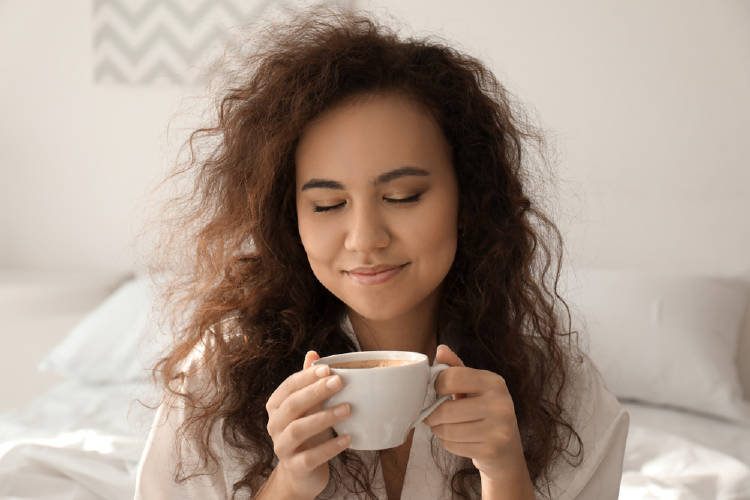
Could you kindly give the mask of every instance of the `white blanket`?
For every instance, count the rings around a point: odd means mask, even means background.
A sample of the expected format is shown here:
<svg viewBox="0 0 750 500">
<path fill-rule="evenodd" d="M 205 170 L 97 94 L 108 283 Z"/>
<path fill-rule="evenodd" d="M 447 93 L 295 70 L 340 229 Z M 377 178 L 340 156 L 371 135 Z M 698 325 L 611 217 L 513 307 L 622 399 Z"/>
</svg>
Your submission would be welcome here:
<svg viewBox="0 0 750 500">
<path fill-rule="evenodd" d="M 56 387 L 21 410 L 0 415 L 0 499 L 74 500 L 129 500 L 133 498 L 136 467 L 143 447 L 153 412 L 136 401 L 136 397 L 153 404 L 153 392 L 147 384 L 106 385 L 94 386 L 70 381 Z"/>
<path fill-rule="evenodd" d="M 86 500 L 106 499 L 117 500 L 133 499 L 134 468 L 142 443 L 136 439 L 100 433 L 95 430 L 81 430 L 76 432 L 66 433 L 52 439 L 21 440 L 5 443 L 0 451 L 0 497 L 5 498 L 29 498 L 51 500 L 75 499 Z"/>
<path fill-rule="evenodd" d="M 686 500 L 702 500 L 706 499 L 729 500 L 750 499 L 750 467 L 733 457 L 718 450 L 708 448 L 686 439 L 657 429 L 635 425 L 631 425 L 626 448 L 624 468 L 620 494 L 620 500 L 642 500 L 655 499 Z M 750 431 L 745 438 L 750 440 Z"/>
<path fill-rule="evenodd" d="M 138 398 L 149 404 L 154 403 L 154 391 L 146 384 L 91 386 L 70 381 L 62 384 L 21 410 L 0 415 L 0 499 L 72 500 L 123 500 L 132 498 L 136 466 L 154 413 L 134 400 Z M 620 498 L 626 500 L 660 499 L 679 500 L 723 500 L 750 499 L 750 467 L 739 458 L 727 452 L 657 428 L 645 419 L 639 422 L 639 412 L 633 412 L 625 459 Z M 691 416 L 692 432 L 701 431 L 707 436 L 719 429 L 725 438 L 730 431 L 736 441 L 750 440 L 750 429 L 727 425 L 714 419 Z M 665 420 L 674 410 L 658 409 L 649 412 L 664 412 Z"/>
</svg>

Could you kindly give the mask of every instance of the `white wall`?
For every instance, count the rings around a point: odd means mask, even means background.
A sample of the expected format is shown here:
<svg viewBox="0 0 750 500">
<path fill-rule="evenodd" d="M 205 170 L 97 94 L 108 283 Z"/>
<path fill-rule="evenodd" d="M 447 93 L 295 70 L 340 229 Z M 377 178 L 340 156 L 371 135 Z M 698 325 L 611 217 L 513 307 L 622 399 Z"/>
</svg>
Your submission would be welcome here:
<svg viewBox="0 0 750 500">
<path fill-rule="evenodd" d="M 575 264 L 590 266 L 611 266 L 730 274 L 750 269 L 750 30 L 750 3 L 743 1 L 660 0 L 539 2 L 513 1 L 432 2 L 428 0 L 371 2 L 387 8 L 420 31 L 438 32 L 458 41 L 468 50 L 491 63 L 498 77 L 521 99 L 533 107 L 560 151 L 559 188 L 563 203 L 559 216 Z"/>
<path fill-rule="evenodd" d="M 578 265 L 631 267 L 731 274 L 750 269 L 750 140 L 750 4 L 742 0 L 577 1 L 557 2 L 512 1 L 437 2 L 428 0 L 360 0 L 358 5 L 387 9 L 419 33 L 438 32 L 490 64 L 498 76 L 537 116 L 559 153 L 560 220 L 573 262 Z M 0 267 L 122 270 L 137 267 L 132 240 L 143 219 L 147 191 L 172 160 L 180 129 L 167 143 L 167 122 L 181 109 L 181 98 L 197 91 L 168 86 L 146 88 L 93 84 L 91 77 L 91 2 L 52 2 L 5 0 L 0 8 Z"/>
<path fill-rule="evenodd" d="M 182 99 L 189 90 L 167 85 L 145 87 L 104 84 L 95 85 L 92 78 L 91 2 L 83 0 L 60 2 L 8 0 L 0 3 L 0 183 L 0 267 L 14 268 L 124 271 L 133 269 L 136 261 L 133 241 L 144 220 L 149 190 L 162 175 L 172 159 L 167 132 L 170 119 L 179 121 Z"/>
</svg>

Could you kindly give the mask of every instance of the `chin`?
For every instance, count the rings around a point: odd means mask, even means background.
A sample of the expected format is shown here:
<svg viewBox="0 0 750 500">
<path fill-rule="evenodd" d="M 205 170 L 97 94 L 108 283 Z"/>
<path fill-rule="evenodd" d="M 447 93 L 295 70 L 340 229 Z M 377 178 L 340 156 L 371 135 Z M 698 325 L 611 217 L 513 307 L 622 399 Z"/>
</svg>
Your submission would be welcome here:
<svg viewBox="0 0 750 500">
<path fill-rule="evenodd" d="M 416 304 L 397 295 L 392 295 L 381 301 L 375 300 L 364 301 L 360 300 L 356 301 L 343 301 L 346 305 L 360 316 L 368 320 L 375 321 L 385 321 L 404 316 L 415 308 Z"/>
</svg>

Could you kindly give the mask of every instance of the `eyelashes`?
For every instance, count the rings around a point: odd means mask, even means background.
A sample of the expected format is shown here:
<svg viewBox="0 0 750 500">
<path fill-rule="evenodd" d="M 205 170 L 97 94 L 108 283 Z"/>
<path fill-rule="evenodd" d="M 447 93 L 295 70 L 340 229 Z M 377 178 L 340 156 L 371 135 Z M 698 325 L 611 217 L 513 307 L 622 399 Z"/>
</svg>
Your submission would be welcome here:
<svg viewBox="0 0 750 500">
<path fill-rule="evenodd" d="M 412 203 L 419 201 L 423 193 L 418 193 L 418 194 L 405 198 L 382 198 L 387 202 L 395 204 Z M 342 202 L 336 205 L 324 206 L 314 206 L 313 211 L 317 213 L 331 211 L 344 206 L 347 202 Z"/>
<path fill-rule="evenodd" d="M 420 197 L 421 197 L 422 193 L 419 193 L 412 196 L 405 198 L 388 198 L 384 197 L 383 199 L 388 202 L 397 204 L 404 203 L 413 203 L 419 201 Z"/>
<path fill-rule="evenodd" d="M 342 206 L 346 203 L 344 202 L 343 202 L 336 205 L 328 206 L 314 206 L 313 211 L 317 213 L 318 212 L 326 212 L 332 210 L 333 210 Z"/>
</svg>

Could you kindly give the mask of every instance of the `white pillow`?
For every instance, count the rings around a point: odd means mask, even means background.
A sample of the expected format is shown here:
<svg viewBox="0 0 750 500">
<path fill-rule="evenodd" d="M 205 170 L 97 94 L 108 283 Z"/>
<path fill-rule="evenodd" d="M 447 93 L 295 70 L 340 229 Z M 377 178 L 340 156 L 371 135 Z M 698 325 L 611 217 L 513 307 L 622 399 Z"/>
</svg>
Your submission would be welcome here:
<svg viewBox="0 0 750 500">
<path fill-rule="evenodd" d="M 739 332 L 748 298 L 744 287 L 718 278 L 683 276 L 653 275 L 623 271 L 588 270 L 575 273 L 569 283 L 567 293 L 577 327 L 589 343 L 589 354 L 601 372 L 609 389 L 619 398 L 682 408 L 737 421 L 750 422 L 750 404 L 743 400 L 736 361 Z"/>
<path fill-rule="evenodd" d="M 152 324 L 152 313 L 154 294 L 153 286 L 148 278 L 136 278 L 125 283 L 73 328 L 64 340 L 54 347 L 40 363 L 39 368 L 45 371 L 52 371 L 67 377 L 94 383 L 116 383 L 147 379 L 150 375 L 150 370 L 162 349 Z"/>
</svg>

